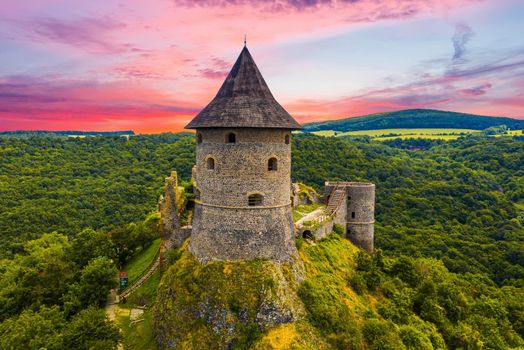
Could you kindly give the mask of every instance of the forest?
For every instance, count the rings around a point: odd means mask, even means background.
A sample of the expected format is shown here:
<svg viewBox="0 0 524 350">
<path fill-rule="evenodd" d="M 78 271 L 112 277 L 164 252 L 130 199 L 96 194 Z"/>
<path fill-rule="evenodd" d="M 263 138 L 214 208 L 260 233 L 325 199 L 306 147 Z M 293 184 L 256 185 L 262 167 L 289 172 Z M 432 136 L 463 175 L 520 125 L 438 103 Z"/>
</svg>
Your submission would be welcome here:
<svg viewBox="0 0 524 350">
<path fill-rule="evenodd" d="M 358 257 L 357 271 L 348 282 L 356 292 L 383 290 L 389 301 L 382 306 L 381 317 L 400 325 L 414 311 L 436 326 L 448 347 L 466 347 L 477 340 L 501 349 L 519 342 L 515 333 L 524 338 L 524 306 L 520 298 L 524 287 L 524 143 L 519 139 L 470 136 L 447 142 L 422 140 L 397 140 L 380 143 L 365 137 L 323 137 L 307 134 L 294 137 L 292 151 L 292 177 L 321 191 L 324 181 L 372 181 L 377 185 L 375 241 L 380 255 Z M 191 134 L 138 135 L 128 138 L 113 136 L 70 138 L 45 135 L 13 135 L 0 137 L 0 337 L 0 348 L 10 348 L 10 344 L 25 344 L 32 349 L 94 348 L 111 349 L 119 340 L 119 333 L 100 308 L 109 290 L 115 287 L 112 275 L 136 252 L 147 246 L 155 237 L 158 218 L 155 213 L 165 177 L 176 169 L 183 184 L 189 182 L 194 159 L 194 139 Z M 332 334 L 333 344 L 348 348 L 341 334 L 347 331 L 338 321 L 337 307 L 333 305 L 333 315 L 323 317 L 327 310 L 318 284 L 303 284 L 298 292 L 310 308 L 311 323 Z M 378 321 L 370 321 L 365 336 L 371 348 L 380 348 L 381 337 L 389 325 L 379 327 Z M 474 337 L 472 328 L 497 329 L 480 340 Z M 472 339 L 462 339 L 452 328 L 461 325 Z M 447 292 L 449 282 L 460 289 L 460 298 Z M 420 276 L 422 268 L 432 276 L 428 282 Z M 434 297 L 434 303 L 424 302 L 424 295 Z M 417 331 L 406 326 L 406 337 Z"/>
</svg>

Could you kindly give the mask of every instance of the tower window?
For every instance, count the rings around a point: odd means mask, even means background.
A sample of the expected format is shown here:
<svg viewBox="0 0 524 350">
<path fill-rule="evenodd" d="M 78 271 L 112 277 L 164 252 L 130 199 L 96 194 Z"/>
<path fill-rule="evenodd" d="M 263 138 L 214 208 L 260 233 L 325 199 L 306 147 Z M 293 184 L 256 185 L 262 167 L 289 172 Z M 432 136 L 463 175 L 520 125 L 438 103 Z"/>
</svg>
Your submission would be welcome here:
<svg viewBox="0 0 524 350">
<path fill-rule="evenodd" d="M 260 194 L 253 194 L 248 196 L 248 205 L 251 206 L 261 206 L 263 202 L 263 196 Z"/>
<path fill-rule="evenodd" d="M 206 159 L 206 165 L 208 170 L 214 170 L 215 168 L 215 162 L 214 158 L 210 157 Z"/>
<path fill-rule="evenodd" d="M 355 212 L 352 212 L 351 215 L 351 216 L 354 220 L 355 216 Z"/>
<path fill-rule="evenodd" d="M 201 144 L 203 139 L 202 134 L 198 133 L 197 134 L 197 143 L 200 144 Z"/>
<path fill-rule="evenodd" d="M 290 142 L 290 136 L 289 135 L 285 135 L 285 144 L 289 144 Z"/>
<path fill-rule="evenodd" d="M 228 133 L 226 136 L 226 143 L 236 143 L 236 134 L 234 133 Z"/>
<path fill-rule="evenodd" d="M 268 171 L 276 171 L 278 166 L 277 163 L 278 163 L 276 158 L 273 157 L 268 160 Z"/>
</svg>

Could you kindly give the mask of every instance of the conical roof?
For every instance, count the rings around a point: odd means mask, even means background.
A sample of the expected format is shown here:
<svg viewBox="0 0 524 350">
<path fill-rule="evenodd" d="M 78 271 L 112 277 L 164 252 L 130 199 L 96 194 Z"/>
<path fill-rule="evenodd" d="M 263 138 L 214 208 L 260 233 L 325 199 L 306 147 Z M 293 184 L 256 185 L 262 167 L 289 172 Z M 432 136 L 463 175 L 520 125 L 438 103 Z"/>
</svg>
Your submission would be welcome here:
<svg viewBox="0 0 524 350">
<path fill-rule="evenodd" d="M 208 128 L 229 128 L 233 127 L 262 128 L 298 129 L 302 128 L 285 109 L 275 100 L 248 50 L 245 45 L 226 79 L 219 90 L 216 96 L 186 127 L 187 129 Z"/>
</svg>

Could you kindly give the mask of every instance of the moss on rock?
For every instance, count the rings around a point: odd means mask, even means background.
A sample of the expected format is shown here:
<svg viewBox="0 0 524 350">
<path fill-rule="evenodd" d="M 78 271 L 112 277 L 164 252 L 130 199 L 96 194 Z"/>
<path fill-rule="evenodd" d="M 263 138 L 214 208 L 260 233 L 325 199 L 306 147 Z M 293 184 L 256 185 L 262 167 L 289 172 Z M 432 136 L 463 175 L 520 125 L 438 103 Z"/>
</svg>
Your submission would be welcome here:
<svg viewBox="0 0 524 350">
<path fill-rule="evenodd" d="M 282 265 L 266 260 L 260 260 L 229 262 L 211 262 L 202 266 L 189 252 L 186 244 L 181 248 L 182 252 L 179 259 L 165 274 L 160 285 L 155 313 L 155 328 L 160 349 L 193 349 L 234 348 L 245 349 L 256 343 L 269 329 L 298 320 L 303 314 L 303 307 L 296 293 L 297 283 L 293 267 L 287 264 Z"/>
</svg>

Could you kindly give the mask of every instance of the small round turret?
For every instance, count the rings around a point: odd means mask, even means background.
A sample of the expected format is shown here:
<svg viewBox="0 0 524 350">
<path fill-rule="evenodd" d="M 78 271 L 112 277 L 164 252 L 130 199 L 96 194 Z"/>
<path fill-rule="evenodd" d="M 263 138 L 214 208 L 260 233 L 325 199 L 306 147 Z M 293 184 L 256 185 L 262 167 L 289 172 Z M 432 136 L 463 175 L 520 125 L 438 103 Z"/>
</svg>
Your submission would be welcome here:
<svg viewBox="0 0 524 350">
<path fill-rule="evenodd" d="M 374 218 L 375 196 L 375 185 L 371 183 L 361 183 L 353 182 L 348 184 L 347 189 L 347 236 L 353 243 L 371 253 L 374 248 Z"/>
</svg>

